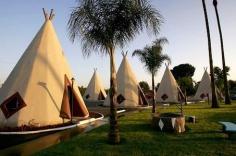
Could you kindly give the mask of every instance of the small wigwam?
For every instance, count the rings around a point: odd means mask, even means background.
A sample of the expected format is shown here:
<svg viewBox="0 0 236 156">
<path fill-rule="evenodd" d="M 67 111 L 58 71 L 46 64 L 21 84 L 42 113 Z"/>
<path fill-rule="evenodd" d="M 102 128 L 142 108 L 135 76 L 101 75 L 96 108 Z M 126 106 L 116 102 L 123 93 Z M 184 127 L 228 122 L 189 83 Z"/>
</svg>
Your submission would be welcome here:
<svg viewBox="0 0 236 156">
<path fill-rule="evenodd" d="M 208 100 L 208 97 L 210 101 L 212 97 L 211 88 L 211 84 L 210 75 L 208 73 L 206 67 L 205 70 L 199 85 L 196 93 L 193 99 L 197 101 L 200 100 Z"/>
<path fill-rule="evenodd" d="M 184 100 L 184 95 L 178 85 L 173 75 L 169 69 L 167 64 L 166 67 L 166 68 L 160 84 L 156 94 L 156 102 L 165 103 L 178 103 Z"/>
<path fill-rule="evenodd" d="M 105 100 L 106 96 L 107 96 L 105 91 L 101 80 L 99 75 L 96 68 L 95 70 L 94 68 L 94 73 L 91 79 L 85 92 L 83 96 L 84 100 L 98 101 L 99 100 Z"/>
<path fill-rule="evenodd" d="M 118 106 L 116 107 L 131 107 L 146 106 L 149 104 L 148 103 L 142 90 L 138 82 L 129 62 L 128 63 L 127 54 L 122 53 L 123 57 L 123 59 L 117 73 L 117 86 L 118 90 L 117 97 Z M 110 99 L 109 95 L 108 95 L 104 102 L 104 106 L 109 106 L 110 104 Z"/>
<path fill-rule="evenodd" d="M 161 131 L 165 131 L 181 133 L 185 131 L 185 119 L 183 111 L 182 103 L 185 99 L 184 95 L 178 85 L 172 73 L 169 69 L 168 65 L 166 65 L 166 68 L 160 84 L 156 94 L 156 102 L 161 103 L 181 103 L 180 107 L 179 108 L 176 104 L 177 107 L 180 111 L 180 113 L 169 113 L 153 114 L 152 121 L 152 126 L 156 129 Z"/>
<path fill-rule="evenodd" d="M 194 97 L 193 98 L 194 101 L 205 101 L 210 100 L 211 102 L 212 98 L 211 83 L 211 81 L 210 76 L 207 71 L 207 68 L 203 69 L 205 70 L 199 85 L 196 93 Z M 216 91 L 219 98 L 222 99 L 224 98 L 222 94 L 218 88 L 216 88 Z"/>
<path fill-rule="evenodd" d="M 76 82 L 73 81 L 72 73 L 64 55 L 63 50 L 60 44 L 53 26 L 52 24 L 52 20 L 54 16 L 52 9 L 49 16 L 44 10 L 45 21 L 39 31 L 36 35 L 15 66 L 0 90 L 0 128 L 9 127 L 19 127 L 23 126 L 36 127 L 51 125 L 61 124 L 67 121 L 70 121 L 72 117 L 78 117 L 85 118 L 89 116 L 89 113 L 78 89 Z"/>
</svg>

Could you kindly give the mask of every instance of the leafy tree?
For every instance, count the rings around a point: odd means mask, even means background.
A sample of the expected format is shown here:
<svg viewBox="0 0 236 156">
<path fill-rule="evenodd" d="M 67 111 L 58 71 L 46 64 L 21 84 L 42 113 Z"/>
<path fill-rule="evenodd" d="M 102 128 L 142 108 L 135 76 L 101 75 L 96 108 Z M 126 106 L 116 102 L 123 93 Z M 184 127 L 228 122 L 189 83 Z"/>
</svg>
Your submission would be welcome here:
<svg viewBox="0 0 236 156">
<path fill-rule="evenodd" d="M 157 92 L 157 91 L 160 86 L 160 82 L 158 83 L 157 84 L 155 88 L 155 92 Z"/>
<path fill-rule="evenodd" d="M 216 85 L 218 88 L 223 94 L 224 90 L 224 74 L 222 69 L 216 66 L 215 68 L 214 66 L 214 76 Z M 228 73 L 230 69 L 227 65 L 225 68 L 227 76 L 228 75 L 230 75 Z"/>
<path fill-rule="evenodd" d="M 158 70 L 164 62 L 165 61 L 169 61 L 170 63 L 170 59 L 168 55 L 162 53 L 164 44 L 168 43 L 168 40 L 165 38 L 159 38 L 155 40 L 151 46 L 149 46 L 147 45 L 144 49 L 140 50 L 140 49 L 134 51 L 132 55 L 133 56 L 137 56 L 144 65 L 148 72 L 151 74 L 152 78 L 152 84 L 153 98 L 152 102 L 153 104 L 152 113 L 155 113 L 155 84 L 154 77 L 156 74 Z"/>
<path fill-rule="evenodd" d="M 109 89 L 105 89 L 106 94 L 108 95 L 109 93 Z"/>
<path fill-rule="evenodd" d="M 178 79 L 178 83 L 182 91 L 186 91 L 187 96 L 192 95 L 195 93 L 195 89 L 193 85 L 193 81 L 191 77 L 183 77 Z"/>
<path fill-rule="evenodd" d="M 195 67 L 190 64 L 186 63 L 187 64 L 181 64 L 177 66 L 175 66 L 171 72 L 172 72 L 180 87 L 182 91 L 186 91 L 186 93 L 189 97 L 189 95 L 193 95 L 195 93 L 195 89 L 193 83 L 192 76 L 193 76 L 195 71 Z"/>
<path fill-rule="evenodd" d="M 191 77 L 193 76 L 195 71 L 195 67 L 190 64 L 186 63 L 187 64 L 181 64 L 177 66 L 174 67 L 172 71 L 171 69 L 171 71 L 173 74 L 176 80 L 177 79 L 184 77 Z"/>
<path fill-rule="evenodd" d="M 80 86 L 82 87 L 78 86 L 79 89 L 82 96 L 83 96 L 87 88 L 86 88 L 82 86 Z"/>
<path fill-rule="evenodd" d="M 68 24 L 70 37 L 73 43 L 77 38 L 81 38 L 83 50 L 82 51 L 85 56 L 88 56 L 92 54 L 92 50 L 97 53 L 102 54 L 109 55 L 110 59 L 110 90 L 109 94 L 110 98 L 110 124 L 109 139 L 110 143 L 114 144 L 118 144 L 120 140 L 117 117 L 117 82 L 115 66 L 115 47 L 122 47 L 130 41 L 134 39 L 136 35 L 145 29 L 148 29 L 156 35 L 159 31 L 160 25 L 162 21 L 162 18 L 160 14 L 156 9 L 151 6 L 148 0 L 80 0 L 77 7 L 73 8 L 70 17 Z"/>
<path fill-rule="evenodd" d="M 236 81 L 230 80 L 229 81 L 229 86 L 230 92 L 235 91 L 236 93 Z"/>
<path fill-rule="evenodd" d="M 196 82 L 194 84 L 194 88 L 195 92 L 196 92 L 199 86 L 201 81 Z"/>
<path fill-rule="evenodd" d="M 143 81 L 139 82 L 139 84 L 144 93 L 148 92 L 150 89 L 149 85 L 146 81 Z"/>
</svg>

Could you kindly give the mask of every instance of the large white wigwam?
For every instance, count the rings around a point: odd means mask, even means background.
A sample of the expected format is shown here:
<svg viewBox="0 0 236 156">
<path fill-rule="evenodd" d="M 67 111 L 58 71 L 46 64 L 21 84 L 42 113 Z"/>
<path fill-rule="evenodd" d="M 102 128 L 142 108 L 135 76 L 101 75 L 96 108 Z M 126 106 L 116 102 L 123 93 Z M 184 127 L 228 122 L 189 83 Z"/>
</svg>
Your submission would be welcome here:
<svg viewBox="0 0 236 156">
<path fill-rule="evenodd" d="M 25 51 L 5 82 L 0 90 L 0 127 L 18 127 L 23 125 L 34 126 L 41 126 L 59 124 L 69 120 L 72 116 L 85 118 L 89 116 L 89 113 L 85 105 L 77 86 L 76 82 L 72 82 L 72 73 L 64 55 L 63 49 L 62 49 L 51 21 L 54 15 L 52 9 L 49 17 L 45 12 L 45 21 L 41 28 Z"/>
<path fill-rule="evenodd" d="M 97 71 L 97 68 L 96 70 L 95 68 L 94 73 L 92 77 L 84 94 L 83 97 L 86 100 L 90 100 L 94 101 L 101 100 L 105 100 L 106 96 L 107 96 L 101 80 L 99 75 Z"/>
<path fill-rule="evenodd" d="M 173 75 L 169 69 L 167 65 L 163 76 L 159 87 L 156 93 L 156 102 L 165 103 L 165 102 L 170 103 L 178 103 L 185 98 L 177 83 Z"/>
<path fill-rule="evenodd" d="M 208 96 L 210 101 L 212 98 L 211 85 L 211 81 L 210 76 L 207 71 L 206 68 L 202 78 L 197 90 L 197 91 L 193 99 L 197 101 L 200 100 L 208 100 Z"/>
<path fill-rule="evenodd" d="M 117 73 L 117 85 L 118 91 L 117 98 L 118 106 L 116 107 L 135 107 L 144 105 L 148 105 L 148 103 L 142 90 L 140 87 L 135 75 L 128 61 L 126 54 L 123 54 L 123 59 Z M 106 106 L 110 106 L 110 99 L 109 95 L 108 95 L 104 102 L 105 107 Z"/>
</svg>

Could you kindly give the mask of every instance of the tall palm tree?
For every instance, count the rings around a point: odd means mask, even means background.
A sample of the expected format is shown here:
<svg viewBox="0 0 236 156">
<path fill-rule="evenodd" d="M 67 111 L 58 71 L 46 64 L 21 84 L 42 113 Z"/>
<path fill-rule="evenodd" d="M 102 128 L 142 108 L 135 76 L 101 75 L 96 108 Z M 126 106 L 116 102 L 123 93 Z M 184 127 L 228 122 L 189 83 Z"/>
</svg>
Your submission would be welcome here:
<svg viewBox="0 0 236 156">
<path fill-rule="evenodd" d="M 91 49 L 101 54 L 108 54 L 110 58 L 110 90 L 109 94 L 110 98 L 110 122 L 109 139 L 110 143 L 114 144 L 118 144 L 120 140 L 116 108 L 117 104 L 117 82 L 115 64 L 115 48 L 119 46 L 122 47 L 130 41 L 133 40 L 136 35 L 140 33 L 143 29 L 147 29 L 151 31 L 156 35 L 159 31 L 160 25 L 162 22 L 162 17 L 158 11 L 150 5 L 148 0 L 84 0 L 80 0 L 78 6 L 73 9 L 71 13 L 70 18 L 68 22 L 70 37 L 73 43 L 76 38 L 80 38 L 82 42 L 83 48 L 83 55 L 88 56 L 92 53 Z"/>
<path fill-rule="evenodd" d="M 163 37 L 164 38 L 159 38 L 154 41 L 152 46 L 147 46 L 142 50 L 139 49 L 134 51 L 132 54 L 132 56 L 138 56 L 141 62 L 145 64 L 144 65 L 147 70 L 151 75 L 152 79 L 152 89 L 153 93 L 152 106 L 152 113 L 155 113 L 156 108 L 155 107 L 156 102 L 155 101 L 155 82 L 154 77 L 156 74 L 159 68 L 160 68 L 164 61 L 169 61 L 170 63 L 170 59 L 168 55 L 164 54 L 162 54 L 164 44 L 168 43 L 168 41 L 167 39 Z"/>
<path fill-rule="evenodd" d="M 226 70 L 225 59 L 224 50 L 223 37 L 221 28 L 219 16 L 217 6 L 218 2 L 217 4 L 217 0 L 213 0 L 213 4 L 215 9 L 217 20 L 219 32 L 221 45 L 222 60 L 223 70 L 223 76 L 224 84 L 225 100 L 225 104 L 231 104 L 231 100 L 230 99 L 228 86 L 227 75 Z"/>
<path fill-rule="evenodd" d="M 213 65 L 212 53 L 211 44 L 211 39 L 209 27 L 207 12 L 205 2 L 205 0 L 202 0 L 203 7 L 204 13 L 205 18 L 206 26 L 208 41 L 209 58 L 210 70 L 211 81 L 212 97 L 212 106 L 210 107 L 214 108 L 218 108 L 219 106 L 219 105 L 216 93 L 215 82 L 214 78 Z"/>
</svg>

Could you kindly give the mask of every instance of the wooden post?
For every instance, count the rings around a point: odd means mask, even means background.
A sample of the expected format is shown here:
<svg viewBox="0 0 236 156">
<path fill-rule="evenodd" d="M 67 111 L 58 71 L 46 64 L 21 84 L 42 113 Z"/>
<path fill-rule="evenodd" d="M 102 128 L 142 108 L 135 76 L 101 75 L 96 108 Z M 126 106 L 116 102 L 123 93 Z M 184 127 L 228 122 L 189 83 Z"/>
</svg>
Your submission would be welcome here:
<svg viewBox="0 0 236 156">
<path fill-rule="evenodd" d="M 185 98 L 184 96 L 185 101 L 185 105 L 187 105 L 187 99 L 186 88 L 184 94 Z"/>
<path fill-rule="evenodd" d="M 73 122 L 73 106 L 74 102 L 73 95 L 73 90 L 74 80 L 75 80 L 72 76 L 71 81 L 72 81 L 72 85 L 71 88 L 72 86 L 71 93 L 71 104 L 72 102 L 71 107 L 71 122 Z"/>
<path fill-rule="evenodd" d="M 55 14 L 52 12 L 55 10 L 51 9 L 50 16 L 49 15 L 49 20 L 52 20 Z"/>
<path fill-rule="evenodd" d="M 52 20 L 54 16 L 55 16 L 54 11 L 55 10 L 51 9 L 49 17 L 45 9 L 43 7 L 42 9 L 44 14 L 45 20 Z"/>
<path fill-rule="evenodd" d="M 208 105 L 210 105 L 210 101 L 209 94 L 207 93 Z"/>
<path fill-rule="evenodd" d="M 42 8 L 44 14 L 45 20 L 46 20 L 50 19 L 48 18 L 48 14 L 46 12 L 44 8 Z"/>
</svg>

